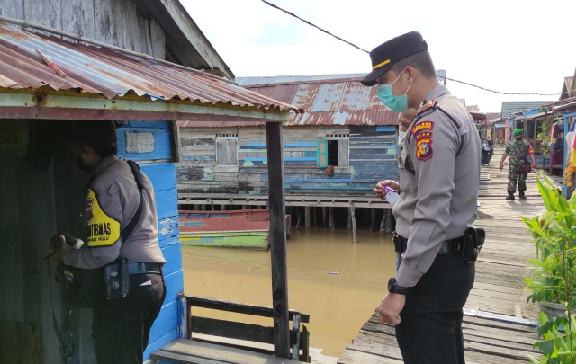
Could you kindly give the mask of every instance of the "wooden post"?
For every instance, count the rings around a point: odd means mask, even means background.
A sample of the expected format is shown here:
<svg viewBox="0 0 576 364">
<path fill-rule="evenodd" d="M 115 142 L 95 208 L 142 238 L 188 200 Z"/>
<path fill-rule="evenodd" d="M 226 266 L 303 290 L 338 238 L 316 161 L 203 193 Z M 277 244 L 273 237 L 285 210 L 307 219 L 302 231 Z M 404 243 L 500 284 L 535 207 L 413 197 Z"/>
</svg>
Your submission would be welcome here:
<svg viewBox="0 0 576 364">
<path fill-rule="evenodd" d="M 370 209 L 370 213 L 371 217 L 370 224 L 370 232 L 372 232 L 375 230 L 376 218 L 376 213 L 375 209 L 371 208 Z"/>
<path fill-rule="evenodd" d="M 352 224 L 353 238 L 353 243 L 357 243 L 358 242 L 357 237 L 357 227 L 356 220 L 355 207 L 354 202 L 351 202 L 351 206 L 350 208 Z"/>
<path fill-rule="evenodd" d="M 347 230 L 351 230 L 352 228 L 352 223 L 351 212 L 351 208 L 347 209 Z"/>
<path fill-rule="evenodd" d="M 392 210 L 390 209 L 386 209 L 386 220 L 385 231 L 387 234 L 391 234 L 394 228 L 393 225 L 393 219 Z"/>
<path fill-rule="evenodd" d="M 305 228 L 308 229 L 311 227 L 311 207 L 307 206 L 303 209 L 305 209 Z"/>
<path fill-rule="evenodd" d="M 334 213 L 334 208 L 332 207 L 330 207 L 328 211 L 329 213 L 329 227 L 331 231 L 333 231 L 335 230 Z"/>
<path fill-rule="evenodd" d="M 318 226 L 318 221 L 317 223 L 318 217 L 317 209 L 311 206 L 311 214 L 312 226 Z"/>
<path fill-rule="evenodd" d="M 385 227 L 387 215 L 387 209 L 383 209 L 382 219 L 381 222 L 380 227 L 380 231 L 381 233 L 385 232 Z"/>
<path fill-rule="evenodd" d="M 324 227 L 328 225 L 327 216 L 327 214 L 326 207 L 322 207 L 321 210 L 322 216 L 321 225 Z"/>
<path fill-rule="evenodd" d="M 271 250 L 272 292 L 274 315 L 275 356 L 281 358 L 290 358 L 290 333 L 289 320 L 286 253 L 286 237 L 283 171 L 282 124 L 278 122 L 266 122 L 266 136 L 268 171 L 268 201 L 270 221 L 269 238 Z"/>
<path fill-rule="evenodd" d="M 295 229 L 299 229 L 301 225 L 302 215 L 301 210 L 299 207 L 295 207 L 294 209 L 296 216 L 296 220 Z"/>
</svg>

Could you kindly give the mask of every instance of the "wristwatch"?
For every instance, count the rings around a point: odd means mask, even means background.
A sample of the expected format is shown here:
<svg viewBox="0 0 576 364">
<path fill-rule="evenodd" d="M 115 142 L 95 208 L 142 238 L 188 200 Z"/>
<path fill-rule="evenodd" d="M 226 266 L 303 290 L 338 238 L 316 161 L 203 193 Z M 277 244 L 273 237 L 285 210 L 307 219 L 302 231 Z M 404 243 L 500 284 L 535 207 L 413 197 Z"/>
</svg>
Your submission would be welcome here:
<svg viewBox="0 0 576 364">
<path fill-rule="evenodd" d="M 391 278 L 388 282 L 388 290 L 390 293 L 394 293 L 404 295 L 408 295 L 410 291 L 410 287 L 405 287 L 398 285 L 395 279 L 396 278 Z"/>
</svg>

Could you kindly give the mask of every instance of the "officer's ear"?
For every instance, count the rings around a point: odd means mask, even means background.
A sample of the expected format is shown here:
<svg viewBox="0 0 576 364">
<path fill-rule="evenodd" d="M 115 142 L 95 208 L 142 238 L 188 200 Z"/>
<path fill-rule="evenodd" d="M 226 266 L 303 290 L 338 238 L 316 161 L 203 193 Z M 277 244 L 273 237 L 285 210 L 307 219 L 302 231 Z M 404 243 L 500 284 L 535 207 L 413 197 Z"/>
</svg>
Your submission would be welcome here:
<svg viewBox="0 0 576 364">
<path fill-rule="evenodd" d="M 411 66 L 407 66 L 404 71 L 407 76 L 408 74 L 408 79 L 410 83 L 413 83 L 416 79 L 419 72 L 415 67 Z"/>
</svg>

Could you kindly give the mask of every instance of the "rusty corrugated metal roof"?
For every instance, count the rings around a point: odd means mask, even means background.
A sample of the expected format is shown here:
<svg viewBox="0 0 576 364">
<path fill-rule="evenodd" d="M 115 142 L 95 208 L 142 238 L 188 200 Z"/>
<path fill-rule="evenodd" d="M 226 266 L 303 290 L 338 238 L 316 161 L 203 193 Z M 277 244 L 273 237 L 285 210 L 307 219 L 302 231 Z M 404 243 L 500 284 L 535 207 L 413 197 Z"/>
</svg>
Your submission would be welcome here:
<svg viewBox="0 0 576 364">
<path fill-rule="evenodd" d="M 354 77 L 342 78 L 334 75 L 334 79 L 327 79 L 298 82 L 288 82 L 276 84 L 246 86 L 247 88 L 280 101 L 287 102 L 305 112 L 293 115 L 284 125 L 291 126 L 303 126 L 326 125 L 338 126 L 361 125 L 398 125 L 398 113 L 388 110 L 380 101 L 377 95 L 375 87 L 367 87 L 359 83 L 360 77 Z"/>
<path fill-rule="evenodd" d="M 48 87 L 56 91 L 71 91 L 87 94 L 103 95 L 109 99 L 134 94 L 152 100 L 181 100 L 197 104 L 230 105 L 238 107 L 262 110 L 281 111 L 295 110 L 292 106 L 248 90 L 223 78 L 142 55 L 141 57 L 120 50 L 92 45 L 70 39 L 64 39 L 49 32 L 35 30 L 6 22 L 0 22 L 0 88 L 9 89 L 24 89 L 34 91 Z"/>
<path fill-rule="evenodd" d="M 293 112 L 288 120 L 284 122 L 284 126 L 355 126 L 398 125 L 398 113 L 388 110 L 380 101 L 377 95 L 375 87 L 366 87 L 358 82 L 364 75 L 327 75 L 325 76 L 283 76 L 275 78 L 255 77 L 255 85 L 250 78 L 241 78 L 241 82 L 246 88 L 272 98 L 293 105 L 304 112 L 297 114 Z M 202 120 L 201 127 L 225 127 L 218 117 Z M 239 122 L 234 125 L 239 127 L 254 126 L 253 122 Z M 198 123 L 194 121 L 189 123 L 182 122 L 182 127 L 197 127 Z M 270 80 L 271 84 L 260 84 L 264 80 Z M 302 81 L 296 78 L 303 77 Z"/>
</svg>

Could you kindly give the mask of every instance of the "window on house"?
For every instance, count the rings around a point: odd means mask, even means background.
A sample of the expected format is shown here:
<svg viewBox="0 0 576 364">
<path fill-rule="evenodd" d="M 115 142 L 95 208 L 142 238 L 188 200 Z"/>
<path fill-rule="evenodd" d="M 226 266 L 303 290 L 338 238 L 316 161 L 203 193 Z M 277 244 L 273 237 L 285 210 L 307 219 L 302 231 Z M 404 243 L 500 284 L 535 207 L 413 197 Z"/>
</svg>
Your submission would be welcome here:
<svg viewBox="0 0 576 364">
<path fill-rule="evenodd" d="M 217 165 L 238 166 L 238 134 L 217 134 L 216 143 L 216 157 Z"/>
<path fill-rule="evenodd" d="M 328 164 L 334 166 L 349 166 L 349 134 L 332 134 L 327 137 L 328 160 Z"/>
</svg>

